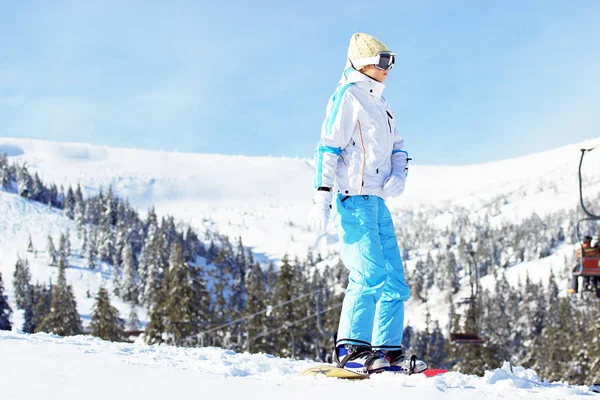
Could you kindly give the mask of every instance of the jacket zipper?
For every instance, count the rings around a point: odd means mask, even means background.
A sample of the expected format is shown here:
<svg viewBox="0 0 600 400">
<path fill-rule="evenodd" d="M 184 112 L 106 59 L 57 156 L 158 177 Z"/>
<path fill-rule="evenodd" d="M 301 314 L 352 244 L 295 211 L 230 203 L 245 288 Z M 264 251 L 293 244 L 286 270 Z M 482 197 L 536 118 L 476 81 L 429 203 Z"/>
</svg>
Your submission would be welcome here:
<svg viewBox="0 0 600 400">
<path fill-rule="evenodd" d="M 362 192 L 364 185 L 364 174 L 366 158 L 366 149 L 364 143 L 361 125 L 360 120 L 357 120 L 360 135 L 361 143 L 363 149 L 363 153 L 361 169 L 361 184 L 359 192 L 362 196 Z"/>
<path fill-rule="evenodd" d="M 393 117 L 386 109 L 387 120 L 389 128 L 390 134 L 392 134 L 391 119 L 393 119 Z"/>
</svg>

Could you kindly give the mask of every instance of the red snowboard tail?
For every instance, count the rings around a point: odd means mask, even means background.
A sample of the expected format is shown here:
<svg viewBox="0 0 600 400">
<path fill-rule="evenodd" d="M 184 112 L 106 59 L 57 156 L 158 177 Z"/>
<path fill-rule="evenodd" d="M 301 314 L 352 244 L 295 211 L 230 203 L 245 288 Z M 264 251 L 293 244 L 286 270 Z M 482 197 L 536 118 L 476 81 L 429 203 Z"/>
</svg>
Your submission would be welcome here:
<svg viewBox="0 0 600 400">
<path fill-rule="evenodd" d="M 422 373 L 428 377 L 433 377 L 448 372 L 448 370 L 442 369 L 430 369 L 423 371 L 424 372 Z"/>
</svg>

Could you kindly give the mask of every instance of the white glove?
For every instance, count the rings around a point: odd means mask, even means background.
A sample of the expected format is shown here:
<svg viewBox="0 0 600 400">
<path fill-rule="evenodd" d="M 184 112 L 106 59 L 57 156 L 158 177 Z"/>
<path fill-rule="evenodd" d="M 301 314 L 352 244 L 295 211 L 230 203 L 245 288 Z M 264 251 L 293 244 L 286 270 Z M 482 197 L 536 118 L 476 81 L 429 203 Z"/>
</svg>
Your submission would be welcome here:
<svg viewBox="0 0 600 400">
<path fill-rule="evenodd" d="M 317 191 L 313 199 L 313 205 L 309 214 L 309 224 L 312 230 L 316 232 L 319 236 L 325 233 L 330 214 L 331 206 L 331 202 L 333 194 L 331 191 Z"/>
<path fill-rule="evenodd" d="M 389 197 L 395 197 L 399 196 L 403 193 L 405 188 L 406 176 L 402 174 L 394 174 L 389 176 L 385 181 L 383 187 L 384 193 Z"/>
</svg>

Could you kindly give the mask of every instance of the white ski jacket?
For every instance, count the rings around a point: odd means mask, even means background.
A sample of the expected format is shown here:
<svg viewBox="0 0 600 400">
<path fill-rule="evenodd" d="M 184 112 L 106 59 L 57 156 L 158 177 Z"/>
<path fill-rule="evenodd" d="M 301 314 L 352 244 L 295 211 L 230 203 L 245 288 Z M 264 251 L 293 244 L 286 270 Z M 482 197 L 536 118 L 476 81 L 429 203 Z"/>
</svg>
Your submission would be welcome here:
<svg viewBox="0 0 600 400">
<path fill-rule="evenodd" d="M 384 180 L 393 174 L 405 179 L 408 154 L 403 148 L 403 138 L 396 132 L 396 125 L 392 110 L 382 95 L 385 85 L 361 73 L 348 65 L 333 95 L 330 99 L 321 132 L 321 138 L 315 154 L 316 172 L 314 186 L 335 188 L 337 192 L 348 196 L 359 195 L 374 195 L 386 198 L 383 189 Z"/>
</svg>

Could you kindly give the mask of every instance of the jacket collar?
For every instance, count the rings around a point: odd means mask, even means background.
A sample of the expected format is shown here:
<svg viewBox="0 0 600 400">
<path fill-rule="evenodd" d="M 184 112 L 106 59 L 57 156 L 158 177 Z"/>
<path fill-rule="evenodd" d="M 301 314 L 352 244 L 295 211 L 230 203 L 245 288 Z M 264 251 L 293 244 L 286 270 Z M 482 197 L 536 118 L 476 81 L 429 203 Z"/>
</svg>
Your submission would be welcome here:
<svg viewBox="0 0 600 400">
<path fill-rule="evenodd" d="M 345 85 L 350 83 L 354 84 L 373 96 L 374 97 L 379 99 L 382 95 L 385 88 L 384 84 L 375 80 L 360 72 L 353 68 L 350 64 L 350 62 L 347 62 L 346 67 L 342 76 L 339 82 L 339 84 Z"/>
</svg>

